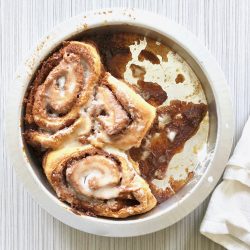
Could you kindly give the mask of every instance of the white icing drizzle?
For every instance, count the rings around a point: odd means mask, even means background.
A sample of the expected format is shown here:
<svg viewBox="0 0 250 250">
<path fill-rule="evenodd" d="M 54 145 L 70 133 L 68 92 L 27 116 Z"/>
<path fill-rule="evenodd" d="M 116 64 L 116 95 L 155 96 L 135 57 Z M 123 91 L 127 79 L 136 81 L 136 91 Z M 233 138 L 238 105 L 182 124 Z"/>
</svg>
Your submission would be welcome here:
<svg viewBox="0 0 250 250">
<path fill-rule="evenodd" d="M 95 156 L 90 156 L 74 164 L 77 164 L 73 170 L 71 168 L 67 169 L 66 174 L 70 176 L 69 181 L 74 189 L 81 194 L 83 194 L 89 197 L 94 197 L 100 199 L 110 199 L 118 197 L 121 187 L 115 185 L 119 184 L 120 178 L 121 178 L 119 170 L 116 165 L 116 163 L 109 159 L 104 156 L 98 155 L 93 155 Z"/>
<path fill-rule="evenodd" d="M 69 87 L 69 92 L 72 93 L 75 91 L 75 85 L 74 84 L 70 84 Z"/>
<path fill-rule="evenodd" d="M 175 132 L 177 131 L 169 130 L 168 128 L 167 132 L 167 136 L 170 141 L 173 142 L 177 133 Z"/>
<path fill-rule="evenodd" d="M 111 146 L 106 146 L 105 145 L 104 150 L 107 152 L 111 154 L 117 155 L 121 157 L 126 160 L 126 162 L 132 174 L 136 174 L 135 177 L 137 176 L 137 171 L 134 167 L 130 160 L 129 160 L 128 156 L 125 152 L 125 151 L 115 148 Z"/>
<path fill-rule="evenodd" d="M 94 196 L 97 197 L 104 199 L 110 199 L 118 197 L 119 193 L 120 193 L 120 189 L 117 187 L 107 187 L 105 188 L 100 189 L 96 191 L 95 190 Z"/>
<path fill-rule="evenodd" d="M 86 82 L 88 80 L 91 74 L 88 63 L 84 60 L 82 59 L 81 58 L 81 63 L 83 67 L 84 71 L 83 69 L 83 77 L 85 80 Z"/>
<path fill-rule="evenodd" d="M 146 159 L 150 154 L 150 152 L 146 150 L 144 151 L 143 152 L 141 158 L 142 160 L 146 160 Z"/>
<path fill-rule="evenodd" d="M 83 108 L 82 110 L 81 108 L 80 112 L 82 119 L 81 124 L 71 133 L 69 133 L 69 134 L 65 140 L 60 146 L 60 148 L 69 148 L 79 146 L 83 145 L 79 142 L 79 137 L 82 136 L 86 135 L 90 132 L 92 123 L 90 118 L 88 114 L 87 115 Z M 70 128 L 65 128 L 68 129 Z"/>
<path fill-rule="evenodd" d="M 159 116 L 158 117 L 159 128 L 161 128 L 161 129 L 165 127 L 165 125 L 166 125 L 171 122 L 171 117 L 167 114 L 163 114 Z"/>
<path fill-rule="evenodd" d="M 57 81 L 58 86 L 60 90 L 63 90 L 66 82 L 66 80 L 65 76 L 62 76 L 58 78 Z"/>
</svg>

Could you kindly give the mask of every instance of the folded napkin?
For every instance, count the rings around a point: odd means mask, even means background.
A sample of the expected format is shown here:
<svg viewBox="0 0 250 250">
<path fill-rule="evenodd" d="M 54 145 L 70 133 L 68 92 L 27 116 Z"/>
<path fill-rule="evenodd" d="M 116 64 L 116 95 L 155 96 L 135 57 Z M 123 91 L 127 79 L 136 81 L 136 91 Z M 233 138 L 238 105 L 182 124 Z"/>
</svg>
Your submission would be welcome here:
<svg viewBox="0 0 250 250">
<path fill-rule="evenodd" d="M 227 166 L 223 177 L 223 181 L 215 190 L 212 196 L 206 213 L 200 228 L 201 233 L 212 240 L 230 250 L 250 250 L 250 117 L 246 124 L 241 137 Z"/>
</svg>

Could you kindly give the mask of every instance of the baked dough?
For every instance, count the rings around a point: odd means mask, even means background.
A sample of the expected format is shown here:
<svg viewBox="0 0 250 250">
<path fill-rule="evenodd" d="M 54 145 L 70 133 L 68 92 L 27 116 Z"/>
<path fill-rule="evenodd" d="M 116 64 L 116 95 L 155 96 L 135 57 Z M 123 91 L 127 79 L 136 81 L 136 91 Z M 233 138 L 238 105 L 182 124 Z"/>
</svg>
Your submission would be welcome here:
<svg viewBox="0 0 250 250">
<path fill-rule="evenodd" d="M 153 123 L 156 114 L 156 110 L 153 106 L 149 104 L 129 86 L 124 82 L 113 77 L 110 73 L 106 72 L 104 76 L 101 80 L 98 94 L 96 96 L 96 101 L 91 110 L 98 110 L 97 115 L 95 111 L 96 118 L 94 115 L 96 123 L 94 134 L 89 139 L 92 144 L 99 147 L 103 147 L 105 145 L 112 145 L 112 146 L 123 150 L 127 150 L 133 147 L 140 147 L 141 142 Z M 105 115 L 100 115 L 101 111 L 105 111 Z"/>
<path fill-rule="evenodd" d="M 99 55 L 94 45 L 83 42 L 71 41 L 73 42 L 66 42 L 61 50 L 52 55 L 48 60 L 44 62 L 34 82 L 28 101 L 26 108 L 26 114 L 25 119 L 30 128 L 25 133 L 25 137 L 28 142 L 35 146 L 41 146 L 44 148 L 57 148 L 65 138 L 84 122 L 81 116 L 81 109 L 89 100 L 93 94 L 94 86 L 98 83 L 102 70 L 102 66 Z"/>
<path fill-rule="evenodd" d="M 153 208 L 156 204 L 156 199 L 152 194 L 147 183 L 141 178 L 135 170 L 137 164 L 130 159 L 123 153 L 117 153 L 113 150 L 105 149 L 98 149 L 90 145 L 84 145 L 86 146 L 66 148 L 48 153 L 43 160 L 43 168 L 48 179 L 60 199 L 67 202 L 77 211 L 83 213 L 87 212 L 96 215 L 117 218 L 125 218 L 133 215 L 145 213 Z"/>
</svg>

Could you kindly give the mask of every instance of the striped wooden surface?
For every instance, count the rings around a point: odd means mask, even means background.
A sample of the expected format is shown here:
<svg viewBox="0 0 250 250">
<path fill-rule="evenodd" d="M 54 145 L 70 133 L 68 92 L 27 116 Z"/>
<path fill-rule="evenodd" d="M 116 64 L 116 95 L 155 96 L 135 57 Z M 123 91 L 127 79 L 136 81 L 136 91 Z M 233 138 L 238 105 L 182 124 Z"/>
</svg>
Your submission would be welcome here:
<svg viewBox="0 0 250 250">
<path fill-rule="evenodd" d="M 73 229 L 59 222 L 42 209 L 31 198 L 17 178 L 6 156 L 4 133 L 4 115 L 9 115 L 4 106 L 8 100 L 7 95 L 15 85 L 11 82 L 15 70 L 22 58 L 37 41 L 42 36 L 56 24 L 70 17 L 88 10 L 109 7 L 134 7 L 149 10 L 166 16 L 181 24 L 194 33 L 214 55 L 224 71 L 232 92 L 234 108 L 236 115 L 236 139 L 238 138 L 249 113 L 250 107 L 249 103 L 250 89 L 249 78 L 250 52 L 250 0 L 166 0 L 155 1 L 137 0 L 86 0 L 53 0 L 25 0 L 21 1 L 15 0 L 0 0 L 1 21 L 0 30 L 1 61 L 0 66 L 0 181 L 1 188 L 0 219 L 1 226 L 0 233 L 0 249 L 6 250 L 13 249 L 35 250 L 50 249 L 93 249 L 116 250 L 129 249 L 133 250 L 142 249 L 148 250 L 155 249 L 188 249 L 192 250 L 199 249 L 206 250 L 223 249 L 199 234 L 199 227 L 207 206 L 208 201 L 206 201 L 192 213 L 181 221 L 166 229 L 146 236 L 131 238 L 108 238 L 91 235 Z"/>
</svg>

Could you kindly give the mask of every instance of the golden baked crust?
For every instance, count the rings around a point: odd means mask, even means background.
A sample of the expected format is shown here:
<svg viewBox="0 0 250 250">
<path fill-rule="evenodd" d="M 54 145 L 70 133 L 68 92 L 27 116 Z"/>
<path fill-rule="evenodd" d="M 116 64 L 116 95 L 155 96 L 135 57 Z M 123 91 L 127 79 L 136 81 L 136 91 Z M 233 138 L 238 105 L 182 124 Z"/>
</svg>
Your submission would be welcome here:
<svg viewBox="0 0 250 250">
<path fill-rule="evenodd" d="M 106 114 L 101 116 L 101 121 L 113 114 L 118 113 L 114 119 L 109 122 L 109 126 L 105 126 L 105 124 L 97 128 L 94 135 L 90 138 L 90 142 L 95 146 L 102 147 L 105 145 L 112 145 L 112 146 L 126 151 L 132 147 L 140 147 L 141 142 L 153 123 L 156 113 L 156 109 L 145 101 L 143 98 L 124 82 L 113 77 L 110 73 L 106 72 L 104 76 L 101 80 L 100 84 L 107 88 L 114 96 L 114 101 L 107 97 L 108 108 L 100 104 L 100 98 L 98 99 L 96 105 L 99 110 L 100 111 L 104 110 Z M 116 128 L 115 133 L 111 133 L 106 127 L 111 127 Z M 122 123 L 122 125 L 118 130 L 117 126 Z"/>
<path fill-rule="evenodd" d="M 147 183 L 138 175 L 134 168 L 135 162 L 129 160 L 125 154 L 118 154 L 107 149 L 98 149 L 90 145 L 78 147 L 66 148 L 48 153 L 43 161 L 43 167 L 47 178 L 61 200 L 65 201 L 78 211 L 83 212 L 90 212 L 96 215 L 117 218 L 125 218 L 134 215 L 144 213 L 152 209 L 156 204 L 156 199 L 152 194 Z"/>
</svg>

